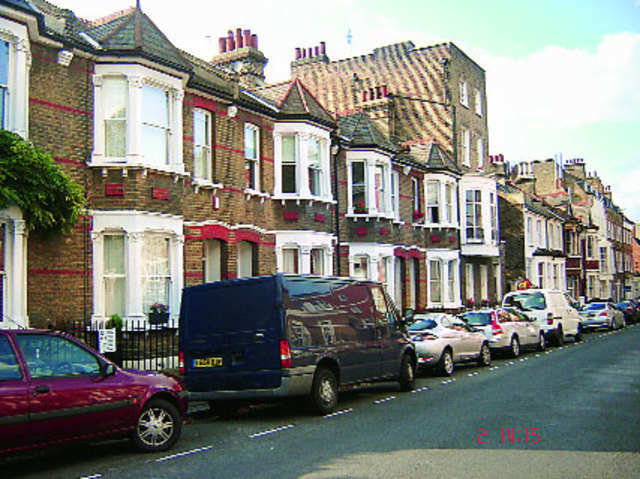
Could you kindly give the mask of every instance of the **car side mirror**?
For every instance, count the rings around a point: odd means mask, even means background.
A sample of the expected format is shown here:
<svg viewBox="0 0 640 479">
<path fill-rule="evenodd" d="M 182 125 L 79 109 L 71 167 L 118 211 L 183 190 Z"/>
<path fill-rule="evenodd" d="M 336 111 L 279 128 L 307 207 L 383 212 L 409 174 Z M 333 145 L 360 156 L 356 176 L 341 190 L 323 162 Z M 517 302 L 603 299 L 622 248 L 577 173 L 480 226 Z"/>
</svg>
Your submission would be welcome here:
<svg viewBox="0 0 640 479">
<path fill-rule="evenodd" d="M 100 368 L 101 375 L 106 376 L 104 377 L 109 376 L 115 374 L 115 366 L 111 363 L 110 363 L 105 362 L 101 363 Z"/>
</svg>

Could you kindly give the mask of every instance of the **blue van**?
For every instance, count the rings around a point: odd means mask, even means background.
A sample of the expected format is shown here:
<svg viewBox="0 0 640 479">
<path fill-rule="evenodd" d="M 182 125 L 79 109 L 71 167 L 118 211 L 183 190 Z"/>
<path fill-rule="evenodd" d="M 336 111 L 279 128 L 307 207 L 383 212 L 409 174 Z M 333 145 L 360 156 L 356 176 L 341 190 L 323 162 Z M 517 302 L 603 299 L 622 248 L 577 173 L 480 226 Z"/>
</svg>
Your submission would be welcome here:
<svg viewBox="0 0 640 479">
<path fill-rule="evenodd" d="M 321 414 L 328 414 L 337 408 L 339 388 L 346 386 L 377 381 L 398 381 L 402 391 L 412 390 L 415 384 L 416 355 L 413 345 L 404 332 L 404 322 L 380 284 L 343 278 L 275 274 L 271 275 L 211 283 L 185 288 L 183 292 L 179 328 L 179 339 L 181 372 L 191 399 L 217 402 L 227 400 L 258 400 L 295 396 L 308 396 Z"/>
</svg>

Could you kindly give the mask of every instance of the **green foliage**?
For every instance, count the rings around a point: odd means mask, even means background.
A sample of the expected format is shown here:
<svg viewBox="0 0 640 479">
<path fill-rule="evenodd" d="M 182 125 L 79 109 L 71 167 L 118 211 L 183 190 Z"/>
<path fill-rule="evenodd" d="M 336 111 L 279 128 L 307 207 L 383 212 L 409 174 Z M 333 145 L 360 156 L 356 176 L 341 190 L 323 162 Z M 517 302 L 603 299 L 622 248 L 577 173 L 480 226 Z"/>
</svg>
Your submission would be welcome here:
<svg viewBox="0 0 640 479">
<path fill-rule="evenodd" d="M 114 328 L 117 330 L 121 330 L 123 325 L 123 321 L 121 317 L 117 314 L 113 314 L 107 322 L 106 324 L 106 328 Z"/>
<path fill-rule="evenodd" d="M 0 210 L 15 204 L 20 209 L 29 229 L 47 232 L 68 232 L 78 219 L 86 203 L 83 188 L 75 183 L 54 161 L 51 155 L 42 151 L 16 134 L 0 129 Z"/>
</svg>

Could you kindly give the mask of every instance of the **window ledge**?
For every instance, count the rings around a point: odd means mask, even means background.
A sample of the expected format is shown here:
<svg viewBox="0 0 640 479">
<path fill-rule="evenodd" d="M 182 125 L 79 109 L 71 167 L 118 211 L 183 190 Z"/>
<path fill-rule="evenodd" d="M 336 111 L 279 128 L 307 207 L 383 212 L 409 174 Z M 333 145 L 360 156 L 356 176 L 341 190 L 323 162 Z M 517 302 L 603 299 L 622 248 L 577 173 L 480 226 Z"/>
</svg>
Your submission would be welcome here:
<svg viewBox="0 0 640 479">
<path fill-rule="evenodd" d="M 102 168 L 102 177 L 106 177 L 107 170 L 112 169 L 122 169 L 122 176 L 127 176 L 127 170 L 143 170 L 143 176 L 146 176 L 147 171 L 151 171 L 173 175 L 181 176 L 188 179 L 192 174 L 185 172 L 183 165 L 178 168 L 172 167 L 172 165 L 152 165 L 141 163 L 129 163 L 124 160 L 120 161 L 104 161 L 98 162 L 92 161 L 86 165 L 90 168 Z"/>
<path fill-rule="evenodd" d="M 284 206 L 286 201 L 296 201 L 297 205 L 301 202 L 306 201 L 312 203 L 314 202 L 325 203 L 327 206 L 338 203 L 334 199 L 312 196 L 303 196 L 295 194 L 275 194 L 270 197 L 274 200 L 281 201 Z"/>
<path fill-rule="evenodd" d="M 243 191 L 244 196 L 245 194 L 245 199 L 249 200 L 253 196 L 261 198 L 262 200 L 271 198 L 271 195 L 268 193 L 255 190 L 247 188 L 243 189 Z"/>
<path fill-rule="evenodd" d="M 209 180 L 203 179 L 192 179 L 191 181 L 192 185 L 196 187 L 197 188 L 207 189 L 211 189 L 215 190 L 224 188 L 222 183 L 215 183 Z"/>
<path fill-rule="evenodd" d="M 367 219 L 365 220 L 369 221 L 371 219 L 381 219 L 392 220 L 395 224 L 396 222 L 401 223 L 395 220 L 395 218 L 393 214 L 378 213 L 374 214 L 365 214 L 349 212 L 345 214 L 345 217 L 354 219 L 354 221 L 359 218 Z"/>
</svg>

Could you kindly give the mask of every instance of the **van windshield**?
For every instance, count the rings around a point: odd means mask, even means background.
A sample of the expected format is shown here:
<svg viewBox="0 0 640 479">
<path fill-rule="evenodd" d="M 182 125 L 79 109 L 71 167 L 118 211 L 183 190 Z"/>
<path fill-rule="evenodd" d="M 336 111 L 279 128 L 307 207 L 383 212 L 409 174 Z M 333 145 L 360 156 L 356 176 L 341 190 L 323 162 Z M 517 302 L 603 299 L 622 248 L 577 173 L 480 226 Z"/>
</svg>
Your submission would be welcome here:
<svg viewBox="0 0 640 479">
<path fill-rule="evenodd" d="M 547 307 L 545 298 L 543 293 L 539 292 L 523 292 L 508 296 L 505 300 L 505 306 L 512 306 L 524 311 L 543 310 Z"/>
</svg>

